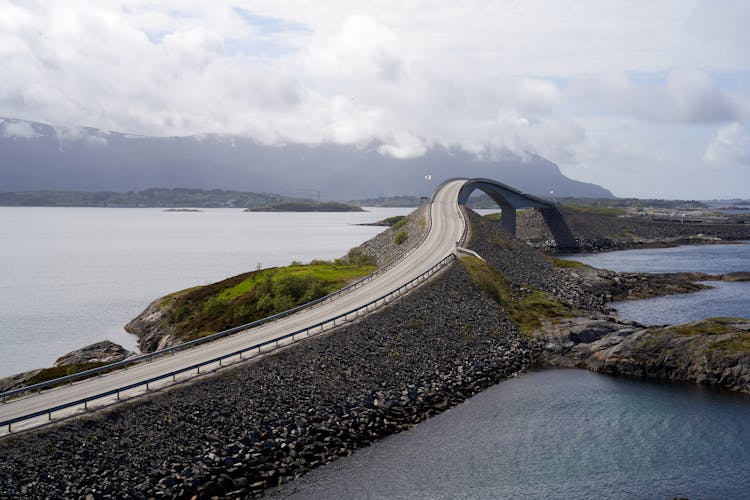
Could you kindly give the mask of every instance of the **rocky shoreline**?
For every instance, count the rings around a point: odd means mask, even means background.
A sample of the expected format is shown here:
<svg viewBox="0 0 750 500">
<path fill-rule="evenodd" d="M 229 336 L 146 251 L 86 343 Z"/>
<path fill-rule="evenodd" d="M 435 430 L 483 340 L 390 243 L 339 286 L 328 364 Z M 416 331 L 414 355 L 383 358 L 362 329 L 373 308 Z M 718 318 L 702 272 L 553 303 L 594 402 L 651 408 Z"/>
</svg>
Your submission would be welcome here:
<svg viewBox="0 0 750 500">
<path fill-rule="evenodd" d="M 536 332 L 523 335 L 499 302 L 458 263 L 452 264 L 436 277 L 380 311 L 327 333 L 179 386 L 89 416 L 0 440 L 0 490 L 9 497 L 136 498 L 228 498 L 254 496 L 392 433 L 402 431 L 531 366 L 574 366 L 608 373 L 710 384 L 746 392 L 750 385 L 750 320 L 723 320 L 674 328 L 649 328 L 615 317 L 607 305 L 610 300 L 695 291 L 706 285 L 694 284 L 694 279 L 747 279 L 744 275 L 716 276 L 688 273 L 677 275 L 648 275 L 597 270 L 586 267 L 564 267 L 474 213 L 468 212 L 472 236 L 468 245 L 504 276 L 514 296 L 542 295 L 571 313 L 553 320 L 542 319 Z M 390 230 L 361 246 L 366 252 L 386 260 L 399 249 Z M 412 242 L 425 230 L 424 219 L 414 215 L 400 230 L 408 230 Z"/>
<path fill-rule="evenodd" d="M 584 318 L 573 318 L 554 324 L 547 322 L 533 337 L 535 344 L 535 358 L 540 367 L 568 367 L 583 368 L 604 374 L 702 384 L 750 394 L 750 319 L 736 318 L 717 318 L 675 326 L 661 327 L 648 327 L 610 315 L 592 315 Z"/>
</svg>

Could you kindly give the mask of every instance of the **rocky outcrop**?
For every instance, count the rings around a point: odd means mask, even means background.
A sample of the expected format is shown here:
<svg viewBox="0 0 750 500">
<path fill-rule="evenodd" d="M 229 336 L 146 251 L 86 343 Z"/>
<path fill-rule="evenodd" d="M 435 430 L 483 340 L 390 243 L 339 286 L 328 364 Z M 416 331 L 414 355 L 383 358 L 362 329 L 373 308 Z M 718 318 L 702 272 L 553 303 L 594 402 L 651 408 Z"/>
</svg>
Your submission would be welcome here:
<svg viewBox="0 0 750 500">
<path fill-rule="evenodd" d="M 73 371 L 77 371 L 98 365 L 117 362 L 136 354 L 109 340 L 105 340 L 65 354 L 56 360 L 53 367 L 70 367 Z M 51 368 L 44 368 L 21 373 L 0 379 L 0 392 L 14 390 L 41 381 L 39 376 L 49 373 L 43 379 L 55 378 L 67 374 Z"/>
<path fill-rule="evenodd" d="M 68 353 L 57 359 L 54 364 L 55 367 L 77 365 L 88 363 L 112 363 L 120 361 L 134 355 L 134 353 L 111 341 L 105 340 Z"/>
<path fill-rule="evenodd" d="M 750 394 L 750 320 L 735 318 L 716 318 L 677 326 L 659 327 L 647 327 L 612 316 L 591 316 L 582 318 L 574 318 L 554 324 L 548 322 L 533 336 L 537 344 L 537 358 L 542 366 L 585 368 L 602 373 L 711 385 Z"/>
<path fill-rule="evenodd" d="M 145 310 L 124 326 L 125 331 L 137 336 L 139 349 L 143 352 L 152 352 L 180 343 L 173 334 L 169 324 L 163 320 L 168 311 L 169 302 L 168 297 L 164 297 L 155 300 L 150 303 Z"/>
<path fill-rule="evenodd" d="M 0 392 L 5 392 L 20 388 L 29 385 L 29 381 L 42 371 L 42 369 L 37 369 L 16 374 L 6 377 L 0 379 Z"/>
</svg>

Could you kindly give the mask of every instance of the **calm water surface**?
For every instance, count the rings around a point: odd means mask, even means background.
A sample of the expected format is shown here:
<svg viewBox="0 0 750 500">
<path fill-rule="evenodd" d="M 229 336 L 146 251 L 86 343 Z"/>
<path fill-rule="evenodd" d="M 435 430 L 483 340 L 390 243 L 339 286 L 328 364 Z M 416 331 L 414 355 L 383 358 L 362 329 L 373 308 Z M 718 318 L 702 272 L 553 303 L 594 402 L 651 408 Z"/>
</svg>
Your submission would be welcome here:
<svg viewBox="0 0 750 500">
<path fill-rule="evenodd" d="M 295 260 L 307 262 L 315 258 L 329 259 L 341 256 L 348 250 L 382 231 L 382 227 L 353 225 L 411 212 L 408 208 L 375 208 L 363 213 L 247 213 L 237 209 L 207 209 L 201 212 L 165 212 L 160 209 L 72 208 L 28 208 L 0 207 L 0 376 L 51 365 L 61 354 L 107 338 L 136 351 L 136 338 L 123 330 L 124 324 L 141 312 L 153 299 L 184 288 L 208 283 L 257 268 L 286 265 Z"/>
<path fill-rule="evenodd" d="M 593 254 L 579 254 L 564 256 L 595 267 L 627 272 L 683 272 L 694 271 L 715 274 L 744 271 L 750 271 L 750 243 L 726 245 L 692 245 L 661 249 L 631 250 Z M 723 282 L 707 282 L 713 289 L 691 294 L 682 294 L 642 300 L 617 302 L 611 304 L 621 316 L 648 325 L 677 324 L 713 317 L 750 317 L 750 282 L 727 283 Z"/>
<path fill-rule="evenodd" d="M 676 497 L 731 499 L 749 498 L 750 482 L 750 397 L 688 386 L 619 379 L 579 370 L 548 370 L 528 374 L 494 386 L 458 406 L 424 422 L 405 433 L 395 435 L 336 462 L 323 467 L 275 492 L 281 498 L 433 499 L 602 498 L 672 499 Z"/>
</svg>

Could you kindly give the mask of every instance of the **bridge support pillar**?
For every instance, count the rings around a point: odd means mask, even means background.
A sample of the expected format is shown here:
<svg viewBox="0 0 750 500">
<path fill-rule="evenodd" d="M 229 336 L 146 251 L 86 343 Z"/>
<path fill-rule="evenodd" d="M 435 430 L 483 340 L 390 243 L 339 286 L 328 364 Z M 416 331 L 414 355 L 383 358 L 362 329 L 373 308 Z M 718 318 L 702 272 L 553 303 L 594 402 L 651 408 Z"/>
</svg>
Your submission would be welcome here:
<svg viewBox="0 0 750 500">
<path fill-rule="evenodd" d="M 501 227 L 512 235 L 516 236 L 516 210 L 509 205 L 507 206 L 501 206 L 502 213 L 501 216 Z"/>
</svg>

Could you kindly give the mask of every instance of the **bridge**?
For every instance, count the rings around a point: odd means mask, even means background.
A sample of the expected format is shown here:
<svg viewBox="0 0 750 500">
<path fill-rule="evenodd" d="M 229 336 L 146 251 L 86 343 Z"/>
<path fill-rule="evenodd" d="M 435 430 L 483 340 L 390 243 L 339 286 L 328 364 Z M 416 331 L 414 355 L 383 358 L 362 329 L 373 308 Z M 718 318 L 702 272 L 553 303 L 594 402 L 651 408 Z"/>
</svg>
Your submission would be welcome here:
<svg viewBox="0 0 750 500">
<path fill-rule="evenodd" d="M 225 364 L 239 361 L 328 330 L 375 310 L 428 279 L 454 259 L 454 253 L 465 241 L 467 226 L 461 207 L 476 188 L 485 191 L 503 208 L 502 225 L 510 231 L 515 232 L 515 209 L 527 207 L 538 208 L 553 218 L 556 211 L 550 203 L 489 179 L 450 179 L 437 188 L 428 209 L 428 229 L 426 235 L 398 258 L 369 276 L 331 295 L 285 313 L 197 340 L 100 368 L 0 394 L 0 435 L 35 427 L 57 418 L 68 417 L 95 408 L 115 404 L 122 398 L 131 398 L 217 368 Z"/>
</svg>

